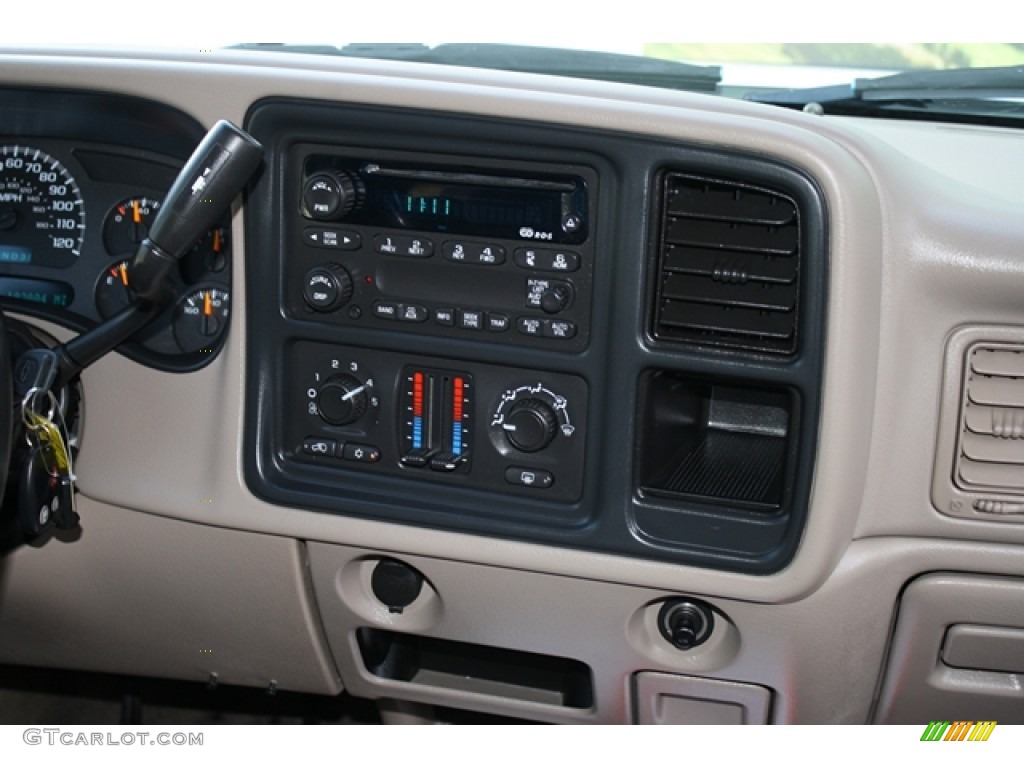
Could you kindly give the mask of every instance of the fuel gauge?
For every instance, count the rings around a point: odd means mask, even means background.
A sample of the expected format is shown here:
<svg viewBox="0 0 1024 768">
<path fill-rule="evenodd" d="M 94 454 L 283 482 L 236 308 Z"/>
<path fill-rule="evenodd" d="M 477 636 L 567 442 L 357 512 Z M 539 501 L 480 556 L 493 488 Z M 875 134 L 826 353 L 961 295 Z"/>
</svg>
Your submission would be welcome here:
<svg viewBox="0 0 1024 768">
<path fill-rule="evenodd" d="M 183 352 L 188 353 L 211 349 L 227 326 L 230 307 L 229 291 L 215 287 L 203 287 L 188 294 L 175 309 L 173 327 L 175 339 Z"/>
</svg>

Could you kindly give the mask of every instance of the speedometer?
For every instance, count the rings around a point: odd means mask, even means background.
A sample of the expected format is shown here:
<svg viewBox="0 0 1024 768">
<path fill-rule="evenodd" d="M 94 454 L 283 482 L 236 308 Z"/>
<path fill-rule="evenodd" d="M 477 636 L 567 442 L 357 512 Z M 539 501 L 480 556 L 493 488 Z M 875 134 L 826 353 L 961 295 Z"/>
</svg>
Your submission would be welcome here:
<svg viewBox="0 0 1024 768">
<path fill-rule="evenodd" d="M 0 145 L 0 264 L 21 264 L 60 268 L 70 266 L 80 254 L 85 232 L 85 211 L 82 197 L 76 181 L 61 163 L 41 150 L 24 146 Z"/>
</svg>

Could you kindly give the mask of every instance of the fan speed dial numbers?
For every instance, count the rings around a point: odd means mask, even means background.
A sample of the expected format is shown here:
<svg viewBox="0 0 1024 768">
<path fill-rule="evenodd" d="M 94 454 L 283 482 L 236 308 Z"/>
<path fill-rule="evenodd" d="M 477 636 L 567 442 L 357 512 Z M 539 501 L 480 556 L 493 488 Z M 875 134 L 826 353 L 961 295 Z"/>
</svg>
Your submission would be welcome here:
<svg viewBox="0 0 1024 768">
<path fill-rule="evenodd" d="M 314 372 L 312 381 L 306 392 L 308 400 L 307 411 L 310 416 L 318 416 L 327 425 L 334 427 L 357 426 L 365 420 L 375 421 L 379 400 L 375 391 L 375 379 L 365 371 L 358 361 L 334 358 L 329 361 L 329 365 Z"/>
</svg>

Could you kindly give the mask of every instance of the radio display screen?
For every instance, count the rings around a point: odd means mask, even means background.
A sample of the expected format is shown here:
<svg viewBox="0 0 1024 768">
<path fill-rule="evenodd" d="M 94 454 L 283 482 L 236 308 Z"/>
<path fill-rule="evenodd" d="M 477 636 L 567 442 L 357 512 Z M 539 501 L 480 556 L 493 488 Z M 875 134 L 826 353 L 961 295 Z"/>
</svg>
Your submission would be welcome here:
<svg viewBox="0 0 1024 768">
<path fill-rule="evenodd" d="M 565 244 L 579 244 L 587 240 L 587 191 L 584 179 L 571 175 L 534 177 L 492 175 L 422 167 L 391 167 L 356 160 L 321 155 L 309 157 L 305 169 L 307 178 L 315 173 L 326 171 L 343 174 L 357 186 L 359 203 L 342 217 L 345 222 L 392 229 L 457 234 L 509 240 L 524 240 Z"/>
</svg>

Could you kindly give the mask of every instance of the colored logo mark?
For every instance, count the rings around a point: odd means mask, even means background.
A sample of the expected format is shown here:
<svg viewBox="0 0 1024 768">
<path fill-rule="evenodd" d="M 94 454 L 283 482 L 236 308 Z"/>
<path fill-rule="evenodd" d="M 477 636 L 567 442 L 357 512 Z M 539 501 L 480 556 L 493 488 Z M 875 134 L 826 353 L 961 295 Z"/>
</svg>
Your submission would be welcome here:
<svg viewBox="0 0 1024 768">
<path fill-rule="evenodd" d="M 921 737 L 920 741 L 987 741 L 998 722 L 995 721 L 932 721 L 928 725 Z"/>
</svg>

